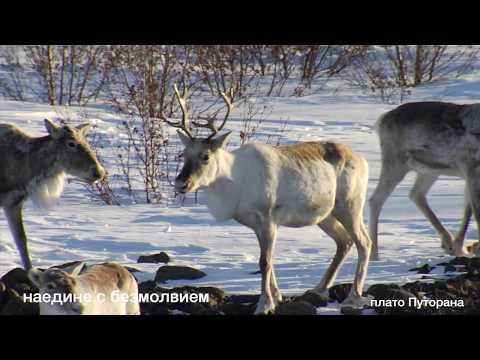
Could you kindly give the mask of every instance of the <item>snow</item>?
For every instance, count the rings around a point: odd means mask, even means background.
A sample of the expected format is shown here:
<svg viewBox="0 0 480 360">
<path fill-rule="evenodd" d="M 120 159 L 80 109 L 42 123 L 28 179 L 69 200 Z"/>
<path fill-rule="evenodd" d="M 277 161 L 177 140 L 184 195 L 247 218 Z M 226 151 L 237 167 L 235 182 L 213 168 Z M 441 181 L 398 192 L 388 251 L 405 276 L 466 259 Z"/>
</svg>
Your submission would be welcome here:
<svg viewBox="0 0 480 360">
<path fill-rule="evenodd" d="M 24 216 L 34 266 L 48 266 L 76 260 L 91 262 L 115 261 L 141 270 L 136 276 L 142 281 L 152 279 L 160 264 L 136 264 L 137 256 L 166 251 L 172 259 L 171 264 L 192 266 L 205 272 L 208 276 L 194 281 L 170 281 L 168 285 L 218 286 L 228 292 L 243 293 L 260 293 L 260 274 L 251 274 L 257 271 L 259 250 L 256 238 L 251 230 L 233 221 L 218 224 L 208 212 L 200 192 L 199 204 L 195 204 L 190 196 L 183 205 L 178 200 L 170 206 L 137 204 L 120 206 L 109 206 L 91 201 L 87 192 L 79 183 L 68 183 L 57 207 L 50 210 L 35 209 L 29 201 L 26 206 Z M 259 98 L 256 103 L 272 108 L 259 128 L 259 138 L 272 134 L 288 122 L 282 141 L 331 140 L 347 144 L 368 160 L 370 172 L 369 197 L 376 186 L 380 169 L 380 155 L 378 138 L 372 129 L 376 119 L 384 112 L 396 106 L 384 104 L 355 90 L 338 90 L 338 84 L 332 83 L 318 93 L 303 97 Z M 413 174 L 409 174 L 388 200 L 381 214 L 379 242 L 381 260 L 370 263 L 366 284 L 411 281 L 423 276 L 407 270 L 425 263 L 436 264 L 449 258 L 440 247 L 440 241 L 436 232 L 408 198 L 408 194 L 414 179 Z M 275 255 L 275 268 L 280 288 L 284 294 L 297 294 L 312 288 L 320 281 L 335 252 L 335 243 L 316 226 L 296 229 L 280 227 Z M 109 138 L 118 137 L 117 125 L 122 119 L 121 115 L 111 112 L 104 107 L 55 107 L 34 103 L 0 100 L 0 122 L 13 123 L 35 135 L 44 134 L 43 119 L 67 117 L 79 123 L 85 117 L 97 125 L 97 131 Z M 458 80 L 441 82 L 415 89 L 407 101 L 436 100 L 464 103 L 480 102 L 480 70 Z M 429 198 L 432 207 L 446 227 L 454 233 L 458 228 L 463 210 L 463 180 L 456 178 L 442 177 L 430 191 Z M 4 216 L 0 220 L 0 276 L 20 264 L 19 257 L 9 232 Z M 337 283 L 353 281 L 357 257 L 354 249 L 338 275 Z M 237 109 L 226 127 L 238 137 L 238 131 L 241 127 L 241 109 Z M 471 224 L 467 236 L 467 242 L 477 239 L 476 224 Z M 113 154 L 104 157 L 106 169 L 112 166 Z M 338 313 L 338 309 L 333 305 L 318 313 Z M 365 209 L 365 220 L 368 224 L 368 203 Z M 443 268 L 437 267 L 433 273 L 440 274 Z"/>
</svg>

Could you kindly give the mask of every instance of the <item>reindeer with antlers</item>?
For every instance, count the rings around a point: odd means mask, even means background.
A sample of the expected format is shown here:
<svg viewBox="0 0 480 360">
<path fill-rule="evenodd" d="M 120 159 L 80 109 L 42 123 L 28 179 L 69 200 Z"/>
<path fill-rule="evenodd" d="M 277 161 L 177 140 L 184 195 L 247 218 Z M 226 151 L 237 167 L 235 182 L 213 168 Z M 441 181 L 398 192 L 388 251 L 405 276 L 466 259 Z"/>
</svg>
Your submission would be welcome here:
<svg viewBox="0 0 480 360">
<path fill-rule="evenodd" d="M 261 294 L 255 314 L 265 314 L 271 312 L 282 299 L 277 283 L 272 261 L 278 226 L 301 227 L 311 225 L 317 225 L 335 240 L 337 247 L 336 253 L 322 280 L 313 290 L 322 295 L 328 294 L 328 290 L 333 284 L 340 267 L 355 243 L 358 253 L 358 262 L 353 287 L 344 303 L 353 306 L 363 306 L 368 301 L 361 295 L 366 275 L 371 248 L 371 241 L 363 223 L 363 213 L 368 181 L 368 166 L 366 160 L 342 144 L 330 142 L 311 142 L 280 146 L 273 146 L 257 143 L 246 144 L 231 153 L 224 148 L 230 132 L 214 137 L 223 129 L 232 110 L 232 92 L 221 94 L 227 108 L 226 114 L 220 126 L 215 126 L 213 117 L 205 123 L 192 122 L 193 126 L 211 129 L 211 134 L 206 138 L 195 138 L 188 124 L 187 97 L 185 88 L 181 97 L 176 85 L 174 89 L 183 114 L 182 120 L 178 122 L 165 121 L 172 126 L 182 129 L 177 131 L 184 146 L 184 165 L 175 182 L 175 190 L 182 194 L 195 191 L 200 188 L 205 188 L 208 209 L 216 219 L 222 221 L 233 219 L 253 230 L 260 244 Z"/>
</svg>

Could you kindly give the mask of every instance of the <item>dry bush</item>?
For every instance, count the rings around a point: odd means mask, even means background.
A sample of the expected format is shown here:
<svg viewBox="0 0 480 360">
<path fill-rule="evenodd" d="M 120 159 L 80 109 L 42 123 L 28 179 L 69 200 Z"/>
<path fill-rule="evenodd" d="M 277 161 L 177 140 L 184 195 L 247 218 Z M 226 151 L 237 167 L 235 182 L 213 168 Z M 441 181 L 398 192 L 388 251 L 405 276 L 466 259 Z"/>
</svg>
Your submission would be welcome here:
<svg viewBox="0 0 480 360">
<path fill-rule="evenodd" d="M 355 57 L 352 62 L 352 66 L 346 78 L 353 85 L 377 94 L 385 102 L 393 102 L 398 96 L 402 102 L 404 97 L 410 93 L 410 89 L 419 85 L 445 79 L 457 78 L 470 70 L 476 60 L 479 51 L 478 47 L 468 46 L 436 45 L 382 45 L 380 46 L 367 46 L 360 56 Z"/>
</svg>

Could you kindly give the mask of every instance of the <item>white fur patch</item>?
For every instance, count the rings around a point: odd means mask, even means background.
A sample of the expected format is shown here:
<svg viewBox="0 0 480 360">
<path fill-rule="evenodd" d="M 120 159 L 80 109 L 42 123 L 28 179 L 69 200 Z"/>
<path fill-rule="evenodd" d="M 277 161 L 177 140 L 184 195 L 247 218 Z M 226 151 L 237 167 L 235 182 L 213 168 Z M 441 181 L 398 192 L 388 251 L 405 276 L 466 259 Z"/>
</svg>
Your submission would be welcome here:
<svg viewBox="0 0 480 360">
<path fill-rule="evenodd" d="M 65 180 L 65 172 L 60 172 L 45 179 L 43 179 L 37 182 L 33 182 L 31 190 L 30 197 L 35 206 L 45 209 L 49 209 L 58 203 L 58 200 L 63 192 Z"/>
</svg>

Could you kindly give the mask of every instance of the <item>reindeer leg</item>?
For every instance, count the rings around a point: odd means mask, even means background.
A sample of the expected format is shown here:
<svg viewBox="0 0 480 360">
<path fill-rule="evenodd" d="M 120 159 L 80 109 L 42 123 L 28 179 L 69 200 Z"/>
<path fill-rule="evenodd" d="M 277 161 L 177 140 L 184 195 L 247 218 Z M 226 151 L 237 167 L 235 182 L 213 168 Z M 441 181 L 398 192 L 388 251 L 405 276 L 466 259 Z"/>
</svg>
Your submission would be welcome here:
<svg viewBox="0 0 480 360">
<path fill-rule="evenodd" d="M 370 237 L 373 241 L 372 256 L 372 260 L 379 260 L 378 243 L 378 224 L 380 213 L 385 202 L 394 190 L 398 183 L 400 183 L 408 171 L 404 164 L 389 158 L 386 152 L 383 156 L 381 173 L 378 185 L 369 201 L 370 209 L 369 225 L 370 229 Z"/>
<path fill-rule="evenodd" d="M 410 198 L 429 221 L 441 236 L 442 246 L 449 254 L 453 254 L 453 247 L 454 243 L 453 238 L 449 231 L 442 225 L 440 221 L 430 208 L 426 199 L 426 195 L 431 187 L 438 178 L 436 175 L 424 174 L 418 173 L 415 183 L 410 193 Z"/>
<path fill-rule="evenodd" d="M 20 255 L 23 266 L 26 271 L 32 268 L 30 257 L 27 245 L 27 238 L 24 227 L 23 223 L 22 214 L 22 209 L 23 203 L 19 203 L 19 204 L 9 207 L 4 208 L 4 212 L 5 212 L 10 229 Z"/>
<path fill-rule="evenodd" d="M 453 249 L 454 255 L 458 257 L 467 257 L 472 255 L 470 251 L 469 251 L 464 248 L 464 242 L 466 234 L 472 214 L 472 211 L 470 201 L 470 196 L 468 191 L 468 187 L 466 184 L 465 189 L 465 196 L 464 194 L 465 203 L 464 212 L 461 225 L 459 230 L 454 240 Z"/>
<path fill-rule="evenodd" d="M 319 284 L 312 290 L 322 296 L 328 297 L 328 290 L 334 283 L 339 270 L 350 252 L 353 242 L 341 223 L 332 215 L 330 215 L 320 223 L 318 225 L 325 233 L 335 240 L 337 247 L 335 255 L 330 265 Z"/>
<path fill-rule="evenodd" d="M 282 296 L 278 287 L 278 286 L 275 273 L 273 263 L 272 265 L 272 269 L 270 283 L 270 289 L 275 306 L 277 306 L 282 300 Z"/>
<path fill-rule="evenodd" d="M 342 304 L 342 306 L 346 306 L 362 307 L 370 304 L 370 297 L 363 297 L 363 287 L 367 273 L 372 247 L 372 242 L 363 223 L 363 199 L 358 198 L 347 200 L 344 204 L 340 204 L 335 210 L 335 215 L 357 247 L 358 259 L 355 278 L 349 294 Z"/>
<path fill-rule="evenodd" d="M 260 256 L 259 264 L 262 276 L 261 289 L 261 295 L 256 308 L 255 314 L 267 314 L 275 309 L 275 305 L 271 291 L 271 280 L 274 276 L 273 271 L 272 260 L 276 237 L 277 227 L 272 221 L 265 221 L 260 224 L 259 229 L 255 231 L 258 239 L 261 251 Z"/>
<path fill-rule="evenodd" d="M 479 241 L 480 239 L 480 177 L 480 167 L 476 167 L 472 166 L 472 167 L 468 169 L 467 183 L 471 208 L 474 217 L 477 223 L 477 228 L 479 232 Z M 480 256 L 480 247 L 477 242 L 472 248 L 473 255 Z"/>
</svg>

